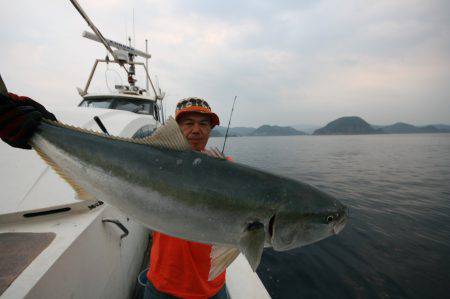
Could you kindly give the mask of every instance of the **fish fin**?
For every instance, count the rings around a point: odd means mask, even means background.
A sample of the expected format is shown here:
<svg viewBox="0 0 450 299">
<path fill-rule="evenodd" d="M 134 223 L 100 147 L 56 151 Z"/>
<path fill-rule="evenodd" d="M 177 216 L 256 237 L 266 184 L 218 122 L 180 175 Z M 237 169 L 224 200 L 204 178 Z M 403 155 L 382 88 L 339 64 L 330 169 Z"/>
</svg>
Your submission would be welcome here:
<svg viewBox="0 0 450 299">
<path fill-rule="evenodd" d="M 211 256 L 211 265 L 209 274 L 208 281 L 210 281 L 214 279 L 218 276 L 236 259 L 240 252 L 237 248 L 233 247 L 229 247 L 216 245 L 213 245 L 211 251 L 210 258 Z"/>
<path fill-rule="evenodd" d="M 205 149 L 202 153 L 207 155 L 211 157 L 223 160 L 226 160 L 226 157 L 220 151 L 217 147 L 212 147 L 214 148 Z"/>
<path fill-rule="evenodd" d="M 84 133 L 98 136 L 104 138 L 140 144 L 145 144 L 156 147 L 182 151 L 191 150 L 191 146 L 179 127 L 178 123 L 171 117 L 169 117 L 165 124 L 156 130 L 151 136 L 144 138 L 131 138 L 116 136 L 111 136 L 91 130 L 78 127 L 46 119 L 41 121 L 51 125 L 68 129 Z"/>
<path fill-rule="evenodd" d="M 37 153 L 55 172 L 71 186 L 76 193 L 76 197 L 81 200 L 96 200 L 94 199 L 96 198 L 86 191 L 74 180 L 61 169 L 57 164 L 38 147 L 33 144 L 33 148 Z"/>
<path fill-rule="evenodd" d="M 156 147 L 169 149 L 181 151 L 190 150 L 191 146 L 186 138 L 183 134 L 177 122 L 170 116 L 165 125 L 158 128 L 151 136 L 144 138 L 140 139 L 139 138 L 140 142 L 148 144 Z"/>
<path fill-rule="evenodd" d="M 254 222 L 249 224 L 244 233 L 241 237 L 239 244 L 239 248 L 246 258 L 250 265 L 254 272 L 258 266 L 260 262 L 263 251 L 265 240 L 265 234 L 264 225 L 259 222 Z"/>
</svg>

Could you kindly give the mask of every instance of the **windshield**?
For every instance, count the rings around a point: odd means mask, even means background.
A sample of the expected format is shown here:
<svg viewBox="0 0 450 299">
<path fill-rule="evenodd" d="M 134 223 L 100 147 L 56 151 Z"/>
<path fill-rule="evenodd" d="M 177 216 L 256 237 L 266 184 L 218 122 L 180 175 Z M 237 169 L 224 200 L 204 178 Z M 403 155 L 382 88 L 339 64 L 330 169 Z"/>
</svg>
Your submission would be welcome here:
<svg viewBox="0 0 450 299">
<path fill-rule="evenodd" d="M 135 133 L 132 137 L 133 138 L 144 138 L 152 135 L 153 131 L 156 129 L 155 126 L 147 125 L 145 125 L 138 130 Z"/>
<path fill-rule="evenodd" d="M 99 98 L 85 99 L 80 103 L 79 107 L 84 107 L 103 108 L 121 110 L 128 111 L 141 114 L 147 114 L 154 115 L 154 111 L 155 107 L 153 102 L 148 100 L 136 100 L 128 98 L 119 98 L 113 97 L 111 98 Z"/>
<path fill-rule="evenodd" d="M 86 107 L 103 108 L 109 108 L 111 104 L 112 100 L 113 99 L 103 99 L 99 100 L 85 100 L 78 106 L 82 107 Z"/>
</svg>

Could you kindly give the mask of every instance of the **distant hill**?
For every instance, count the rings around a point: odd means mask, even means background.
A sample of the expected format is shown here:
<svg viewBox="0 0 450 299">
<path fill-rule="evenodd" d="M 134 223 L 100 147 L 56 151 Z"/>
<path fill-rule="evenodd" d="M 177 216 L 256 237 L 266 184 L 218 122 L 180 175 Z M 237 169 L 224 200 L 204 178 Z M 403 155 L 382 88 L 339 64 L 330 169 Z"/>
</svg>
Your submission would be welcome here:
<svg viewBox="0 0 450 299">
<path fill-rule="evenodd" d="M 299 131 L 291 127 L 272 126 L 268 125 L 264 125 L 254 130 L 256 131 L 252 132 L 250 136 L 287 136 L 302 135 L 306 135 L 306 133 L 301 131 Z"/>
<path fill-rule="evenodd" d="M 235 128 L 230 128 L 228 135 L 230 137 L 248 136 L 256 129 L 252 127 L 233 127 Z M 210 135 L 213 137 L 221 137 L 225 136 L 227 127 L 217 126 L 210 132 L 215 135 Z"/>
<path fill-rule="evenodd" d="M 314 131 L 322 127 L 318 125 L 304 124 L 298 124 L 289 126 L 297 130 L 305 132 L 307 134 L 313 134 Z"/>
<path fill-rule="evenodd" d="M 249 127 L 234 127 L 229 130 L 234 134 L 240 136 L 247 136 L 252 134 L 256 129 L 257 128 Z"/>
<path fill-rule="evenodd" d="M 380 130 L 374 129 L 371 125 L 361 118 L 356 116 L 352 116 L 350 117 L 342 117 L 335 120 L 327 124 L 325 127 L 315 130 L 313 134 L 316 135 L 344 135 L 367 134 L 377 134 L 382 133 Z"/>
<path fill-rule="evenodd" d="M 446 130 L 441 130 L 431 125 L 426 125 L 428 126 L 418 127 L 418 133 L 441 133 L 445 131 Z"/>
<path fill-rule="evenodd" d="M 211 136 L 215 137 L 220 136 L 218 137 L 223 136 L 224 136 L 226 131 L 226 128 L 221 126 L 215 126 L 211 132 Z M 214 136 L 212 135 L 213 133 L 214 135 Z"/>
<path fill-rule="evenodd" d="M 394 124 L 387 126 L 382 126 L 381 128 L 384 132 L 389 133 L 416 133 L 417 129 L 415 126 L 406 123 L 398 122 Z"/>
<path fill-rule="evenodd" d="M 440 131 L 439 129 L 431 125 L 426 126 L 422 127 L 418 127 L 413 125 L 401 122 L 394 123 L 396 124 L 381 127 L 381 131 L 382 130 L 387 133 L 394 134 L 400 134 L 421 133 L 439 133 Z"/>
<path fill-rule="evenodd" d="M 435 127 L 443 132 L 450 132 L 450 125 L 442 124 L 434 124 L 431 126 Z"/>
<path fill-rule="evenodd" d="M 222 137 L 225 135 L 221 133 L 222 132 L 214 128 L 211 132 L 210 135 L 210 137 Z"/>
<path fill-rule="evenodd" d="M 226 133 L 226 129 L 225 127 L 217 126 L 211 131 L 211 137 L 224 137 Z M 229 132 L 228 135 L 228 137 L 236 137 L 236 135 Z"/>
<path fill-rule="evenodd" d="M 390 134 L 432 133 L 450 133 L 450 125 L 438 124 L 418 127 L 413 125 L 401 122 L 386 126 L 376 125 L 371 125 L 360 117 L 355 116 L 339 118 L 329 123 L 324 127 L 320 128 L 312 125 L 299 125 L 282 127 L 278 126 L 264 125 L 258 128 L 248 127 L 234 127 L 229 129 L 228 137 L 251 136 L 286 136 L 311 134 L 318 135 L 341 135 L 364 134 L 381 134 L 385 133 Z M 226 127 L 216 126 L 211 133 L 211 137 L 224 137 L 226 132 Z M 301 126 L 304 130 L 299 129 Z"/>
</svg>

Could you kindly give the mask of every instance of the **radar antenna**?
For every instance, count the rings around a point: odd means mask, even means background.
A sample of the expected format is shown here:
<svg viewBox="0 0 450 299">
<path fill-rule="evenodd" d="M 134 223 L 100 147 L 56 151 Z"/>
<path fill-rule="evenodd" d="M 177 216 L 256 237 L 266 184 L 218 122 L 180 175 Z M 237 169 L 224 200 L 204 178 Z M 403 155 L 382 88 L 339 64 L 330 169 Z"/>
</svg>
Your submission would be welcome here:
<svg viewBox="0 0 450 299">
<path fill-rule="evenodd" d="M 130 46 L 105 38 L 100 31 L 94 24 L 76 0 L 69 0 L 87 23 L 94 33 L 83 31 L 82 36 L 86 38 L 103 44 L 107 50 L 113 57 L 113 61 L 110 60 L 107 55 L 106 59 L 97 59 L 94 65 L 85 87 L 84 89 L 78 88 L 78 92 L 82 96 L 86 95 L 96 68 L 99 62 L 110 63 L 117 63 L 126 71 L 128 79 L 129 86 L 116 86 L 116 88 L 128 93 L 141 94 L 145 91 L 148 91 L 148 84 L 149 82 L 154 95 L 154 101 L 160 101 L 161 108 L 162 106 L 163 108 L 162 101 L 165 95 L 158 86 L 158 91 L 155 87 L 151 79 L 148 71 L 148 60 L 151 56 L 147 51 L 147 40 L 146 43 L 146 52 L 138 50 Z M 134 84 L 137 80 L 135 77 L 136 72 L 134 67 L 137 65 L 143 67 L 145 71 L 147 90 L 140 89 Z M 141 57 L 145 59 L 147 63 L 135 62 L 135 57 Z M 128 70 L 125 65 L 129 65 Z"/>
</svg>

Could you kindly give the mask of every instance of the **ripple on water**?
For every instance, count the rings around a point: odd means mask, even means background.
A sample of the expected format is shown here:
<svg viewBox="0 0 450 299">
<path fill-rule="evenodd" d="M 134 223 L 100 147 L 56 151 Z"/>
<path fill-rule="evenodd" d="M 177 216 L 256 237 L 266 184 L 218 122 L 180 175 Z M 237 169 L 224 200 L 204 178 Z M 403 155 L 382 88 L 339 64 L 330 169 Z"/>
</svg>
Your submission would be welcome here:
<svg viewBox="0 0 450 299">
<path fill-rule="evenodd" d="M 270 249 L 265 249 L 258 273 L 273 298 L 447 298 L 450 290 L 450 134 L 419 134 L 415 135 L 345 136 L 304 136 L 264 138 L 229 138 L 229 153 L 237 161 L 309 183 L 333 195 L 350 207 L 350 218 L 346 228 L 338 236 L 334 236 L 315 244 L 285 252 L 276 252 Z M 212 145 L 221 145 L 223 138 L 211 139 Z"/>
</svg>

